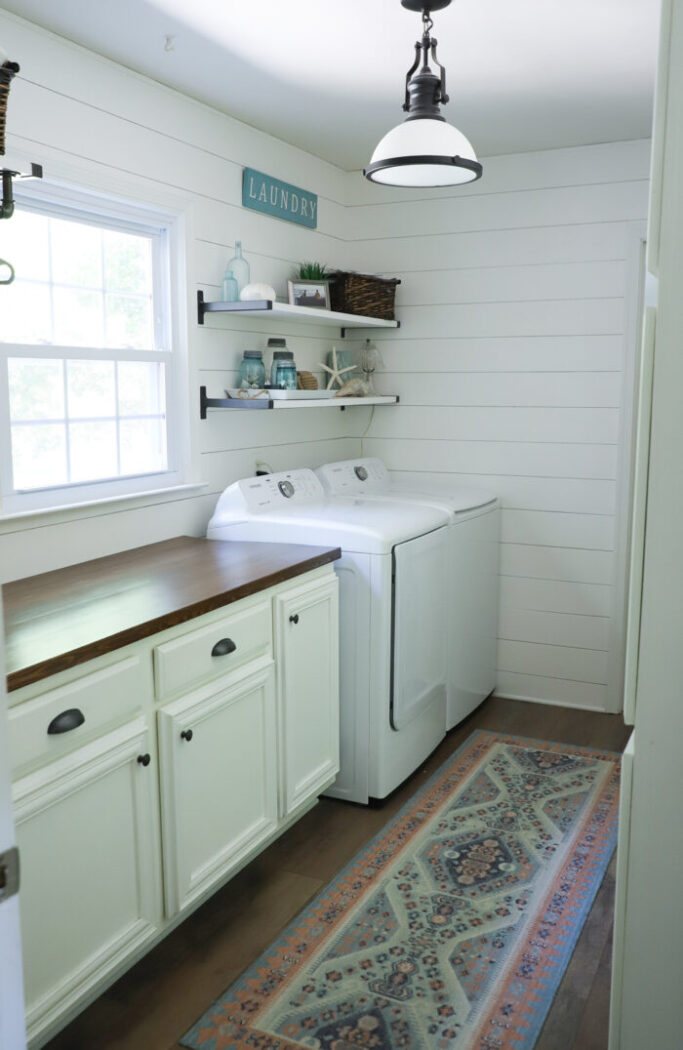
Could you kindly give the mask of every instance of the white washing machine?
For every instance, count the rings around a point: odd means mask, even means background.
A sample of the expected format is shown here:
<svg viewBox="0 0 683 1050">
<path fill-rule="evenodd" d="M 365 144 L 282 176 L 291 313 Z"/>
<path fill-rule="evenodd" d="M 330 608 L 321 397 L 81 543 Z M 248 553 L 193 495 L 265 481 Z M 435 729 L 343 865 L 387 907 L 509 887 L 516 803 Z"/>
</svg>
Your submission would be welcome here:
<svg viewBox="0 0 683 1050">
<path fill-rule="evenodd" d="M 496 684 L 496 658 L 498 617 L 499 503 L 495 495 L 487 491 L 445 483 L 395 480 L 380 459 L 368 457 L 326 464 L 316 471 L 328 495 L 346 499 L 353 497 L 427 504 L 438 507 L 449 515 L 447 618 L 448 677 L 447 682 L 447 729 L 457 725 L 492 692 Z"/>
<path fill-rule="evenodd" d="M 334 563 L 340 583 L 340 774 L 327 795 L 366 804 L 370 797 L 383 798 L 396 788 L 433 750 L 446 733 L 446 593 L 444 567 L 448 554 L 448 516 L 442 509 L 426 504 L 374 500 L 326 498 L 320 479 L 308 469 L 244 479 L 229 486 L 220 497 L 207 531 L 208 538 L 319 545 L 342 548 L 342 558 Z"/>
</svg>

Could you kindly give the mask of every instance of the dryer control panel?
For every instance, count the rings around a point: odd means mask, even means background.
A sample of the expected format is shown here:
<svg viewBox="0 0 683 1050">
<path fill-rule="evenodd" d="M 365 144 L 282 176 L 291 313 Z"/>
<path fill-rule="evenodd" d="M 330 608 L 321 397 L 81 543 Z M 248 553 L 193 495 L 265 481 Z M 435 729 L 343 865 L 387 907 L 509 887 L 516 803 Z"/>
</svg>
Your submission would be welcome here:
<svg viewBox="0 0 683 1050">
<path fill-rule="evenodd" d="M 246 515 L 250 516 L 270 512 L 287 507 L 324 501 L 325 493 L 321 483 L 312 470 L 302 468 L 295 470 L 239 480 L 227 488 L 220 497 L 212 521 L 239 520 Z"/>
<path fill-rule="evenodd" d="M 388 492 L 391 488 L 390 475 L 384 463 L 378 458 L 367 457 L 327 464 L 317 468 L 316 473 L 328 494 L 334 496 L 351 496 L 363 494 Z"/>
</svg>

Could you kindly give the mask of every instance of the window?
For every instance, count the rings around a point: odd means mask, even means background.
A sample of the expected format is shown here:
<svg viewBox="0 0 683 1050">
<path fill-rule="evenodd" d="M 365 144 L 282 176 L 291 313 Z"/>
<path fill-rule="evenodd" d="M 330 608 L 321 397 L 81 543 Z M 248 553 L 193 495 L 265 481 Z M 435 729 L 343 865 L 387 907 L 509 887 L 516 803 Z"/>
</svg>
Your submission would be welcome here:
<svg viewBox="0 0 683 1050">
<path fill-rule="evenodd" d="M 169 316 L 170 289 L 169 223 L 131 207 L 73 194 L 58 198 L 19 196 L 13 219 L 0 223 L 0 255 L 11 260 L 17 274 L 13 284 L 0 288 L 0 420 L 2 447 L 0 470 L 4 511 L 10 511 L 80 502 L 175 484 L 178 466 L 170 433 L 168 386 L 172 383 L 173 360 Z"/>
</svg>

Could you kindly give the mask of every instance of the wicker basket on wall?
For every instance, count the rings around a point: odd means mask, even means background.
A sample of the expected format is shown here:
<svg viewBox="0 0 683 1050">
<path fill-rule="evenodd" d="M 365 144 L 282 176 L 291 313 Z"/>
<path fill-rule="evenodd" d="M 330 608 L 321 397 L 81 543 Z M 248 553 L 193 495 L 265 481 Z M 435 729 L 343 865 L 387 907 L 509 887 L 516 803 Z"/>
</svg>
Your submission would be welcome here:
<svg viewBox="0 0 683 1050">
<path fill-rule="evenodd" d="M 394 303 L 396 286 L 401 283 L 399 278 L 384 278 L 359 273 L 338 271 L 331 277 L 330 300 L 332 309 L 342 312 L 394 321 Z"/>
<path fill-rule="evenodd" d="M 6 62 L 0 66 L 0 156 L 4 156 L 5 152 L 5 132 L 7 108 L 8 99 L 11 81 L 18 71 L 20 67 L 17 63 L 10 62 Z"/>
</svg>

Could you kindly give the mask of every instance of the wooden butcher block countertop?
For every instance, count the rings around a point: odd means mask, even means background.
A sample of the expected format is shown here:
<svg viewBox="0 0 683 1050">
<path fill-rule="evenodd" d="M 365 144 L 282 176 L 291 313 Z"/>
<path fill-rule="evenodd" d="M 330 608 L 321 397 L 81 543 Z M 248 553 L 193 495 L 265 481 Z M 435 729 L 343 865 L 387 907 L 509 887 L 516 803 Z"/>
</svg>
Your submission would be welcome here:
<svg viewBox="0 0 683 1050">
<path fill-rule="evenodd" d="M 341 550 L 303 545 L 208 540 L 189 537 L 176 538 L 6 584 L 3 589 L 6 642 L 7 690 L 14 690 L 229 604 L 338 559 Z"/>
</svg>

